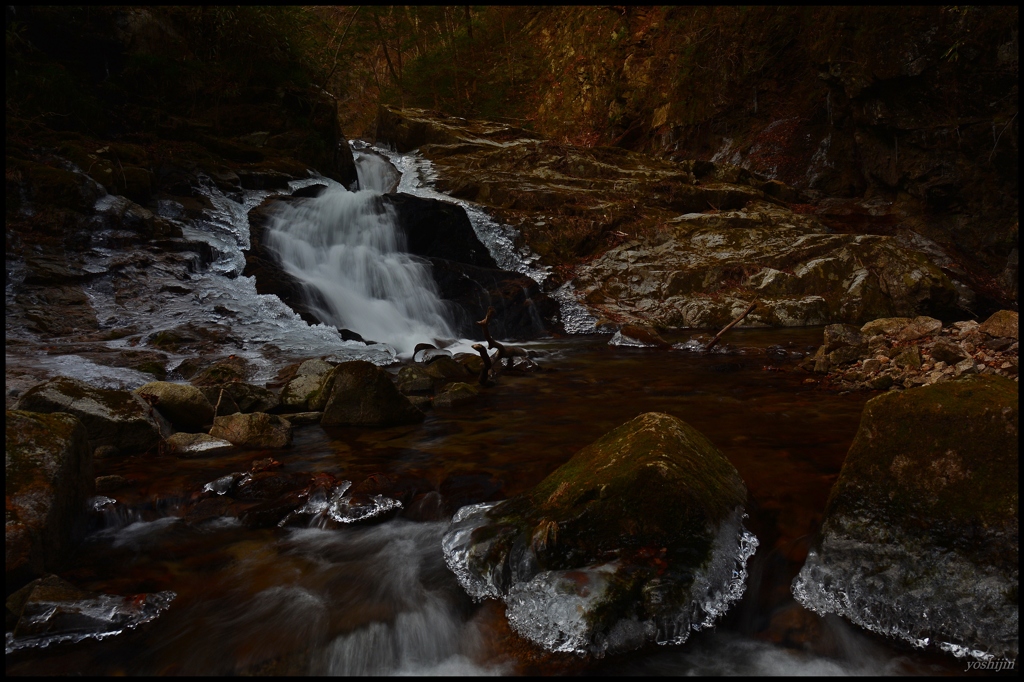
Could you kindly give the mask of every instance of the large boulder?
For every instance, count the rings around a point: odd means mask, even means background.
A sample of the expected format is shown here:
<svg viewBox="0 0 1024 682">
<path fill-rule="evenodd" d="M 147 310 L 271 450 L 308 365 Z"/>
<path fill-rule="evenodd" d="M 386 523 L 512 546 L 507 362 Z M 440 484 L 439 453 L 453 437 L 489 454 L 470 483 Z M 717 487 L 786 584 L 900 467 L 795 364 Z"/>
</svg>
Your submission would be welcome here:
<svg viewBox="0 0 1024 682">
<path fill-rule="evenodd" d="M 123 452 L 144 451 L 159 444 L 161 436 L 158 420 L 151 408 L 142 398 L 127 391 L 101 389 L 95 388 L 79 380 L 66 377 L 56 377 L 31 388 L 19 399 L 16 407 L 20 410 L 43 413 L 66 412 L 78 417 L 85 426 L 90 444 L 93 448 L 105 445 L 112 446 Z"/>
<path fill-rule="evenodd" d="M 132 392 L 138 395 L 148 396 L 148 401 L 179 430 L 194 432 L 199 431 L 213 422 L 214 408 L 200 389 L 188 384 L 159 381 L 148 383 Z"/>
<path fill-rule="evenodd" d="M 1007 310 L 1000 310 L 993 314 L 979 326 L 979 331 L 993 337 L 998 337 L 1018 339 L 1019 331 L 1019 327 L 1018 312 Z"/>
<path fill-rule="evenodd" d="M 291 424 L 288 420 L 278 416 L 259 412 L 246 414 L 240 413 L 216 417 L 209 435 L 216 439 L 227 441 L 235 446 L 251 449 L 269 449 L 290 447 L 292 440 Z"/>
<path fill-rule="evenodd" d="M 95 482 L 92 453 L 85 427 L 77 417 L 64 413 L 42 414 L 8 410 L 6 414 L 5 448 L 6 552 L 6 583 L 8 592 L 49 570 L 56 570 L 70 549 L 75 525 L 85 510 L 86 500 L 93 495 Z"/>
<path fill-rule="evenodd" d="M 473 598 L 504 598 L 510 623 L 518 633 L 550 650 L 600 655 L 632 649 L 649 642 L 682 643 L 692 630 L 711 625 L 744 590 L 745 564 L 758 542 L 741 527 L 746 489 L 736 469 L 701 433 L 681 420 L 663 413 L 646 413 L 613 430 L 582 450 L 530 491 L 500 503 L 472 505 L 459 510 L 442 542 L 447 564 Z"/>
<path fill-rule="evenodd" d="M 860 426 L 828 501 L 821 532 L 792 588 L 799 602 L 820 614 L 836 613 L 876 633 L 900 637 L 920 647 L 930 643 L 959 656 L 1016 658 L 1018 647 L 1018 384 L 1003 377 L 989 375 L 972 377 L 879 396 L 866 403 Z"/>
<path fill-rule="evenodd" d="M 367 361 L 350 361 L 337 365 L 326 378 L 323 391 L 327 396 L 323 410 L 322 426 L 389 426 L 418 423 L 424 419 L 424 414 L 411 403 L 395 386 L 387 372 Z"/>
</svg>

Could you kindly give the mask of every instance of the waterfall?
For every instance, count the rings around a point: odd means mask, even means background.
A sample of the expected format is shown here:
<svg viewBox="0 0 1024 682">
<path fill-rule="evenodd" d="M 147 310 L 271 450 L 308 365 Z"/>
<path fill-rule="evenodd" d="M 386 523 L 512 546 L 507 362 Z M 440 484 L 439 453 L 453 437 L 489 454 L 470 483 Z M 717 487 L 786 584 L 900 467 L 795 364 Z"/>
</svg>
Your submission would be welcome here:
<svg viewBox="0 0 1024 682">
<path fill-rule="evenodd" d="M 399 178 L 397 171 L 385 160 L 373 154 L 359 154 L 356 160 L 360 189 L 352 192 L 336 184 L 317 197 L 294 205 L 281 206 L 266 234 L 266 245 L 275 252 L 284 270 L 307 286 L 310 305 L 324 322 L 355 331 L 368 340 L 390 343 L 402 354 L 411 354 L 416 343 L 455 338 L 442 301 L 431 275 L 429 263 L 405 253 L 405 237 L 397 225 L 394 213 L 381 199 L 383 192 L 393 189 Z"/>
</svg>

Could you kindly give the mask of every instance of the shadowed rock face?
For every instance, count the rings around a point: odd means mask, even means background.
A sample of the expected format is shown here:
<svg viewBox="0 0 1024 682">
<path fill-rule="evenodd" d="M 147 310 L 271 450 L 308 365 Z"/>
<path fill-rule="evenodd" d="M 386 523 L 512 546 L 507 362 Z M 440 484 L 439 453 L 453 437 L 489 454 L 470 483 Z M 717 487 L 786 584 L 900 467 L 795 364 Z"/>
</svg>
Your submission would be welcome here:
<svg viewBox="0 0 1024 682">
<path fill-rule="evenodd" d="M 6 546 L 6 583 L 8 592 L 48 570 L 56 570 L 71 547 L 74 525 L 85 509 L 85 502 L 94 492 L 93 459 L 85 428 L 79 419 L 67 413 L 43 414 L 21 411 L 7 411 L 5 444 Z"/>
<path fill-rule="evenodd" d="M 872 631 L 903 638 L 921 647 L 930 642 L 957 655 L 1016 657 L 1018 612 L 1018 398 L 1016 382 L 999 376 L 977 376 L 879 396 L 866 404 L 859 429 L 828 502 L 821 533 L 793 587 L 795 595 L 807 607 L 821 613 L 837 613 Z"/>
<path fill-rule="evenodd" d="M 444 542 L 446 560 L 473 597 L 502 597 L 509 606 L 509 619 L 516 631 L 551 650 L 598 654 L 633 649 L 649 641 L 680 643 L 686 639 L 690 628 L 711 623 L 742 591 L 743 566 L 757 542 L 742 531 L 740 520 L 747 490 L 735 469 L 703 435 L 681 420 L 665 414 L 647 412 L 592 443 L 530 491 L 497 504 L 468 506 L 458 512 Z"/>
</svg>

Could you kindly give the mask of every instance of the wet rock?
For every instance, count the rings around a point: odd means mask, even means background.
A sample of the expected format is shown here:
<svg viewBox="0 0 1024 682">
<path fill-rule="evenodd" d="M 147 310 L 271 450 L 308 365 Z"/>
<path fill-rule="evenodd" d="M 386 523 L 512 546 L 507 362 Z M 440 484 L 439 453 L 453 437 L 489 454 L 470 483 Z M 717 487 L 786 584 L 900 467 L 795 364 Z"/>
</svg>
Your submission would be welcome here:
<svg viewBox="0 0 1024 682">
<path fill-rule="evenodd" d="M 192 385 L 167 382 L 150 382 L 132 392 L 138 396 L 151 396 L 147 401 L 165 417 L 169 420 L 176 429 L 192 432 L 200 431 L 213 422 L 214 408 L 200 390 Z"/>
<path fill-rule="evenodd" d="M 209 387 L 216 390 L 223 389 L 225 396 L 230 398 L 242 413 L 263 412 L 270 412 L 277 408 L 280 403 L 278 396 L 268 389 L 243 382 L 232 382 Z"/>
<path fill-rule="evenodd" d="M 388 426 L 417 423 L 423 420 L 424 414 L 411 404 L 407 398 L 398 391 L 386 371 L 366 361 L 353 361 L 338 364 L 325 379 L 325 385 L 330 384 L 321 422 L 322 426 Z"/>
<path fill-rule="evenodd" d="M 208 386 L 217 386 L 228 383 L 237 382 L 244 382 L 246 378 L 243 362 L 221 361 L 199 372 L 190 379 L 190 383 L 197 387 Z"/>
<path fill-rule="evenodd" d="M 979 326 L 978 330 L 987 335 L 993 337 L 999 337 L 1010 338 L 1016 340 L 1019 338 L 1019 329 L 1018 312 L 1007 310 L 1000 310 L 993 314 Z"/>
<path fill-rule="evenodd" d="M 454 408 L 474 403 L 478 399 L 479 393 L 479 387 L 463 382 L 454 382 L 446 386 L 444 390 L 436 395 L 433 400 L 433 404 L 435 408 Z"/>
<path fill-rule="evenodd" d="M 294 425 L 319 424 L 322 418 L 323 412 L 305 412 L 291 413 L 287 414 L 287 420 Z"/>
<path fill-rule="evenodd" d="M 124 632 L 156 618 L 169 607 L 176 594 L 170 591 L 126 596 L 90 593 L 82 590 L 54 575 L 50 575 L 30 583 L 7 599 L 8 612 L 17 617 L 17 624 L 8 635 L 6 647 L 7 653 L 25 648 L 44 647 L 60 642 L 72 643 L 92 638 L 101 639 Z"/>
<path fill-rule="evenodd" d="M 241 412 L 240 408 L 235 402 L 228 391 L 224 389 L 224 385 L 213 385 L 209 386 L 201 386 L 199 389 L 216 411 L 215 416 L 224 416 Z"/>
<path fill-rule="evenodd" d="M 221 496 L 205 498 L 201 500 L 186 513 L 184 517 L 185 522 L 190 525 L 197 525 L 212 519 L 236 515 L 235 511 L 236 505 L 231 499 Z"/>
<path fill-rule="evenodd" d="M 853 363 L 866 357 L 868 350 L 863 344 L 856 346 L 842 346 L 834 350 L 828 354 L 828 359 L 830 367 Z"/>
<path fill-rule="evenodd" d="M 957 378 L 963 375 L 975 374 L 978 370 L 975 362 L 973 358 L 968 358 L 956 364 L 954 368 L 954 374 Z"/>
<path fill-rule="evenodd" d="M 429 392 L 433 390 L 435 378 L 426 372 L 423 367 L 414 365 L 401 368 L 395 379 L 395 383 L 400 392 L 406 395 Z"/>
<path fill-rule="evenodd" d="M 959 656 L 1016 658 L 1018 649 L 1018 403 L 1017 384 L 1003 377 L 981 376 L 882 395 L 866 403 L 860 427 L 829 498 L 820 534 L 792 588 L 802 604 L 820 614 L 836 613 L 871 631 L 904 639 L 920 647 L 928 643 Z"/>
<path fill-rule="evenodd" d="M 399 227 L 405 235 L 408 252 L 425 258 L 436 258 L 482 268 L 497 269 L 498 265 L 477 236 L 464 208 L 454 203 L 400 193 L 384 195 L 384 203 L 393 209 Z"/>
<path fill-rule="evenodd" d="M 252 472 L 239 483 L 230 494 L 234 499 L 245 501 L 268 501 L 275 500 L 290 493 L 296 493 L 310 485 L 310 478 L 309 474 L 293 473 L 287 473 L 279 471 L 264 470 Z"/>
<path fill-rule="evenodd" d="M 104 445 L 110 445 L 125 453 L 144 451 L 157 445 L 160 440 L 160 427 L 149 405 L 139 397 L 127 391 L 97 389 L 79 380 L 65 377 L 55 377 L 26 391 L 16 404 L 19 410 L 44 413 L 66 412 L 78 417 L 85 426 L 90 444 L 93 448 Z"/>
<path fill-rule="evenodd" d="M 646 413 L 612 431 L 585 448 L 529 492 L 499 503 L 474 505 L 460 509 L 443 541 L 446 560 L 462 585 L 474 598 L 495 597 L 505 599 L 510 624 L 519 634 L 549 650 L 602 655 L 636 648 L 647 642 L 682 643 L 692 629 L 710 626 L 744 590 L 745 564 L 758 542 L 740 526 L 746 490 L 736 470 L 698 431 L 668 414 Z"/>
<path fill-rule="evenodd" d="M 96 477 L 95 482 L 95 493 L 98 495 L 105 495 L 130 486 L 133 483 L 128 479 L 119 475 L 106 475 Z"/>
<path fill-rule="evenodd" d="M 175 433 L 166 439 L 166 444 L 170 453 L 183 458 L 189 458 L 213 456 L 219 455 L 234 449 L 234 445 L 229 441 L 203 433 Z"/>
<path fill-rule="evenodd" d="M 299 410 L 305 410 L 308 406 L 308 401 L 310 397 L 320 386 L 324 377 L 334 367 L 328 363 L 318 359 L 311 359 L 302 363 L 296 372 L 295 376 L 282 390 L 280 398 L 281 404 L 287 408 Z"/>
<path fill-rule="evenodd" d="M 463 380 L 467 377 L 468 373 L 465 367 L 449 356 L 442 356 L 437 358 L 422 368 L 423 374 L 429 377 L 436 383 L 440 383 Z"/>
<path fill-rule="evenodd" d="M 653 346 L 662 349 L 668 349 L 670 346 L 658 333 L 654 328 L 644 325 L 639 325 L 629 324 L 624 326 L 618 331 L 625 337 L 636 340 L 647 346 Z"/>
<path fill-rule="evenodd" d="M 77 417 L 65 413 L 43 414 L 21 411 L 6 411 L 5 435 L 6 559 L 6 581 L 8 592 L 47 570 L 55 570 L 66 560 L 72 546 L 77 522 L 81 520 L 88 499 L 95 489 L 93 462 L 86 429 Z"/>
<path fill-rule="evenodd" d="M 213 427 L 210 432 L 210 436 L 227 441 L 237 446 L 250 449 L 279 448 L 290 447 L 292 438 L 291 425 L 289 421 L 281 417 L 258 412 L 247 414 L 237 414 L 215 417 Z"/>
</svg>

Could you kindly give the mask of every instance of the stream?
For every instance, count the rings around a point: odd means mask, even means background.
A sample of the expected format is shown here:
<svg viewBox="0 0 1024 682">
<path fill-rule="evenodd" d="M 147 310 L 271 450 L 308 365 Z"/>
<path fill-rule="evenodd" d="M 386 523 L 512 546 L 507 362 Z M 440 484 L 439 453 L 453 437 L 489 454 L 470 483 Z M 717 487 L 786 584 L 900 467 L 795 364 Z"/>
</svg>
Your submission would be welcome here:
<svg viewBox="0 0 1024 682">
<path fill-rule="evenodd" d="M 821 343 L 822 328 L 738 329 L 713 354 L 608 345 L 609 335 L 587 334 L 525 343 L 543 371 L 523 376 L 506 375 L 476 403 L 453 411 L 430 411 L 422 425 L 377 429 L 295 427 L 293 447 L 283 451 L 244 451 L 211 458 L 183 459 L 162 455 L 99 461 L 96 475 L 121 475 L 139 481 L 94 515 L 92 530 L 63 578 L 88 591 L 122 595 L 171 591 L 177 596 L 157 619 L 115 636 L 20 649 L 7 655 L 7 674 L 60 675 L 402 674 L 469 675 L 575 674 L 636 675 L 964 674 L 964 661 L 878 637 L 834 617 L 821 618 L 797 605 L 790 593 L 870 394 L 821 391 L 807 385 L 795 362 Z M 440 545 L 454 507 L 508 498 L 534 486 L 584 446 L 639 414 L 651 411 L 669 413 L 701 430 L 737 468 L 749 491 L 746 526 L 758 539 L 744 596 L 713 628 L 694 633 L 683 646 L 655 646 L 599 660 L 543 652 L 511 633 L 500 602 L 473 603 L 445 565 Z M 208 189 L 215 209 L 206 225 L 191 225 L 187 235 L 216 245 L 222 257 L 192 282 L 197 297 L 156 313 L 117 304 L 101 278 L 86 289 L 101 319 L 117 316 L 121 325 L 153 319 L 151 329 L 189 320 L 209 324 L 214 303 L 231 308 L 234 351 L 248 359 L 264 382 L 284 363 L 320 354 L 340 359 L 366 358 L 386 367 L 398 356 L 408 357 L 416 333 L 446 331 L 431 295 L 416 304 L 430 309 L 411 326 L 377 327 L 368 336 L 387 342 L 370 346 L 344 341 L 328 325 L 308 326 L 273 297 L 257 296 L 251 279 L 241 276 L 238 254 L 249 245 L 244 213 L 267 194 L 250 192 L 240 205 Z M 229 516 L 189 524 L 182 518 L 189 494 L 268 455 L 282 462 L 284 472 L 326 472 L 356 483 L 374 475 L 421 482 L 430 492 L 398 514 L 360 526 L 251 530 Z M 58 371 L 104 386 L 134 388 L 152 377 L 45 352 L 27 343 L 8 350 L 8 363 L 48 362 Z M 507 231 L 470 206 L 473 226 L 501 266 L 544 278 L 530 253 L 516 251 Z M 378 150 L 403 171 L 397 187 L 432 197 L 428 163 Z M 562 317 L 574 331 L 587 331 L 587 314 L 565 298 Z M 354 211 L 364 190 L 332 199 L 336 211 Z M 329 278 L 330 260 L 306 263 L 310 278 Z M 368 183 L 382 190 L 397 180 L 377 167 Z M 665 335 L 670 344 L 686 342 L 689 332 Z M 402 292 L 415 292 L 415 282 L 404 281 Z"/>
</svg>

